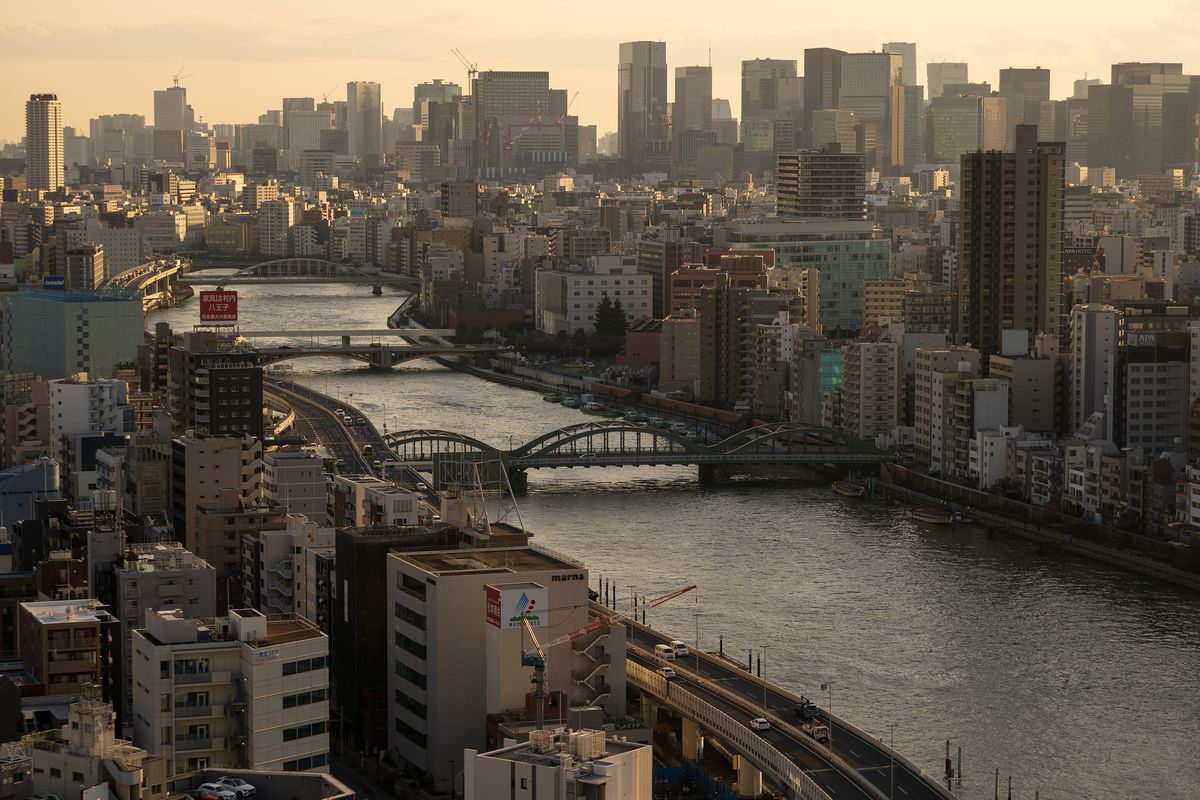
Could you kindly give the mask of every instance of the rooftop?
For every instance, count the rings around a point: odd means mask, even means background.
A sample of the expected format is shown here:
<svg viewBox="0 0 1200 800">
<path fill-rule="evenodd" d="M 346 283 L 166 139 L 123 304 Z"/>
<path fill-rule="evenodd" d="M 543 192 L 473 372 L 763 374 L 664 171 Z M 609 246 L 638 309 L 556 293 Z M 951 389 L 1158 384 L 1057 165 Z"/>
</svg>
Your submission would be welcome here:
<svg viewBox="0 0 1200 800">
<path fill-rule="evenodd" d="M 54 624 L 100 622 L 107 622 L 112 618 L 105 606 L 95 599 L 89 599 L 43 601 L 20 603 L 21 608 L 32 615 L 43 624 Z"/>
<path fill-rule="evenodd" d="M 391 556 L 404 560 L 425 571 L 439 575 L 472 572 L 503 572 L 514 573 L 582 569 L 581 563 L 550 553 L 542 548 L 530 547 L 514 548 L 471 549 L 416 552 L 392 552 Z"/>
<path fill-rule="evenodd" d="M 178 543 L 137 543 L 131 545 L 124 555 L 124 565 L 116 570 L 117 574 L 126 573 L 147 573 L 172 570 L 197 569 L 213 569 L 207 562 Z"/>
</svg>

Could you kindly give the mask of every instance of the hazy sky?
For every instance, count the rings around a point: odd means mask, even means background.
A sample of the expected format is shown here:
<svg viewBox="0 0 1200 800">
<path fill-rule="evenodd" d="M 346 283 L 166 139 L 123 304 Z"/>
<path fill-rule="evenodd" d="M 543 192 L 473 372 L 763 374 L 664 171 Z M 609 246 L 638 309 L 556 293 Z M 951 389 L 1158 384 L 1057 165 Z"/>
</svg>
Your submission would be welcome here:
<svg viewBox="0 0 1200 800">
<path fill-rule="evenodd" d="M 758 57 L 801 59 L 804 47 L 829 46 L 851 51 L 878 49 L 883 41 L 917 41 L 920 77 L 926 61 L 969 61 L 971 79 L 997 82 L 998 69 L 1013 65 L 1051 68 L 1054 97 L 1068 96 L 1073 80 L 1087 75 L 1107 79 L 1113 61 L 1182 61 L 1186 72 L 1200 71 L 1200 56 L 1187 61 L 1200 30 L 1193 3 L 1142 3 L 1133 8 L 1126 0 L 1010 0 L 1000 3 L 967 4 L 957 0 L 860 0 L 844 3 L 808 3 L 791 0 L 656 2 L 632 0 L 580 3 L 510 0 L 499 2 L 410 3 L 376 0 L 335 3 L 306 0 L 250 0 L 229 4 L 170 4 L 155 0 L 126 0 L 115 4 L 62 0 L 56 3 L 8 2 L 0 19 L 0 139 L 18 140 L 24 132 L 24 101 L 34 92 L 55 92 L 63 102 L 65 123 L 87 130 L 87 120 L 101 113 L 142 113 L 152 122 L 152 90 L 171 85 L 171 75 L 183 67 L 189 100 L 206 122 L 252 122 L 265 110 L 279 108 L 282 96 L 344 97 L 347 80 L 381 81 L 385 113 L 411 103 L 413 84 L 436 77 L 465 83 L 465 71 L 449 50 L 457 46 L 483 69 L 550 70 L 552 87 L 580 91 L 571 111 L 602 132 L 616 128 L 616 64 L 619 41 L 650 39 L 667 41 L 668 67 L 706 64 L 711 45 L 715 96 L 729 98 L 738 116 L 740 60 Z"/>
</svg>

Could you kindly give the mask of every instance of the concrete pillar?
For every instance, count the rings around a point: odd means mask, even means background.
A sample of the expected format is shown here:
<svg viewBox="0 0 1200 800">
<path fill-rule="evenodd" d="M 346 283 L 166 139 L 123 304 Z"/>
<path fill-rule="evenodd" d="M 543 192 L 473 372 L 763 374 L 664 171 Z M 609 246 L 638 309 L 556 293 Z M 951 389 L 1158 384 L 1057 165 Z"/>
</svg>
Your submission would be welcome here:
<svg viewBox="0 0 1200 800">
<path fill-rule="evenodd" d="M 762 793 L 763 789 L 762 774 L 760 770 L 755 767 L 743 756 L 737 756 L 735 766 L 737 777 L 737 795 L 741 798 L 758 798 Z"/>
<path fill-rule="evenodd" d="M 682 720 L 681 753 L 685 761 L 695 760 L 699 764 L 703 759 L 704 737 L 698 724 L 685 716 Z"/>
</svg>

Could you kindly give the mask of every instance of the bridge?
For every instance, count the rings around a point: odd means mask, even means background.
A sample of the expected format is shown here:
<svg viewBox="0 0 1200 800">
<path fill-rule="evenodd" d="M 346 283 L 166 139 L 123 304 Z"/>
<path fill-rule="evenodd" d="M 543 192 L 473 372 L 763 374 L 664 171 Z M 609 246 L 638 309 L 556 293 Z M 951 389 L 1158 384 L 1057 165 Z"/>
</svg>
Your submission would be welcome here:
<svg viewBox="0 0 1200 800">
<path fill-rule="evenodd" d="M 159 258 L 138 265 L 115 275 L 106 281 L 106 285 L 142 290 L 143 304 L 146 309 L 155 308 L 170 300 L 173 293 L 182 276 L 190 267 L 190 262 L 181 258 Z"/>
<path fill-rule="evenodd" d="M 439 430 L 413 430 L 396 432 L 385 437 L 397 459 L 422 468 L 433 468 L 438 483 L 438 467 L 452 461 L 502 464 L 515 483 L 523 481 L 524 470 L 545 468 L 580 467 L 697 465 L 705 475 L 706 468 L 764 465 L 820 465 L 871 466 L 894 460 L 894 454 L 879 450 L 868 443 L 827 428 L 801 423 L 780 422 L 759 425 L 714 441 L 705 441 L 703 436 L 625 420 L 606 420 L 576 424 L 547 433 L 517 448 L 502 450 L 465 434 Z"/>
<path fill-rule="evenodd" d="M 400 364 L 417 359 L 438 356 L 464 356 L 497 352 L 499 347 L 484 345 L 425 345 L 395 346 L 376 343 L 365 344 L 353 344 L 345 341 L 341 346 L 330 344 L 261 346 L 255 348 L 261 364 L 265 365 L 302 358 L 338 356 L 356 360 L 378 369 L 389 369 Z"/>
<path fill-rule="evenodd" d="M 248 266 L 231 273 L 213 274 L 211 270 L 193 272 L 180 278 L 181 283 L 196 286 L 218 286 L 233 288 L 242 285 L 267 284 L 277 285 L 336 284 L 363 285 L 372 286 L 376 294 L 381 294 L 381 287 L 385 285 L 413 292 L 419 290 L 419 280 L 409 276 L 315 258 L 295 257 L 274 260 Z"/>
<path fill-rule="evenodd" d="M 919 800 L 954 800 L 954 796 L 927 773 L 877 738 L 822 708 L 816 709 L 816 719 L 830 728 L 830 740 L 821 743 L 804 733 L 796 709 L 802 698 L 720 657 L 689 648 L 689 654 L 670 663 L 676 677 L 668 680 L 656 671 L 664 664 L 655 656 L 656 644 L 672 645 L 673 637 L 626 617 L 626 678 L 642 695 L 642 716 L 652 728 L 672 730 L 685 760 L 701 760 L 709 737 L 717 739 L 735 757 L 733 767 L 737 777 L 737 794 L 741 797 L 760 797 L 764 780 L 789 796 L 809 800 L 912 798 Z M 748 720 L 764 716 L 771 725 L 766 731 L 751 730 Z M 593 614 L 613 613 L 594 602 Z"/>
</svg>

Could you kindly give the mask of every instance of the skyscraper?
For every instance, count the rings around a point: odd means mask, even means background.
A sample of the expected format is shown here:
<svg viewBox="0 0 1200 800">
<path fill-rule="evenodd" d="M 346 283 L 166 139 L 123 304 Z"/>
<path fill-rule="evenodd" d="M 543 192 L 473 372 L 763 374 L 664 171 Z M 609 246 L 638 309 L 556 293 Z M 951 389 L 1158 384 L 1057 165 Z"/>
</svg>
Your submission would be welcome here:
<svg viewBox="0 0 1200 800">
<path fill-rule="evenodd" d="M 669 124 L 667 102 L 666 42 L 638 41 L 621 43 L 619 47 L 618 86 L 618 142 L 619 154 L 629 165 L 644 166 L 661 165 L 663 158 L 669 154 Z"/>
<path fill-rule="evenodd" d="M 804 129 L 810 131 L 813 111 L 839 108 L 838 95 L 841 82 L 841 62 L 846 52 L 830 48 L 807 48 L 804 52 Z"/>
<path fill-rule="evenodd" d="M 918 85 L 916 58 L 916 43 L 910 42 L 887 42 L 882 45 L 882 51 L 902 55 L 903 83 L 906 87 Z"/>
<path fill-rule="evenodd" d="M 1041 103 L 1050 99 L 1050 70 L 1039 67 L 1031 68 L 1010 68 L 1000 70 L 999 94 L 1008 101 L 1007 109 L 1008 119 L 1006 125 L 1006 145 L 1011 150 L 1015 143 L 1015 126 L 1021 124 L 1037 124 L 1040 118 Z"/>
<path fill-rule="evenodd" d="M 746 153 L 746 168 L 754 172 L 772 168 L 777 153 L 794 151 L 799 145 L 798 131 L 803 128 L 804 79 L 797 77 L 797 61 L 782 59 L 756 59 L 742 61 L 742 103 L 741 140 Z"/>
<path fill-rule="evenodd" d="M 674 156 L 677 163 L 690 165 L 694 164 L 697 149 L 700 145 L 713 143 L 712 104 L 712 70 L 710 66 L 687 66 L 675 68 L 675 95 L 672 117 L 672 133 Z"/>
<path fill-rule="evenodd" d="M 902 57 L 896 53 L 878 52 L 842 54 L 840 58 L 840 81 L 838 87 L 837 108 L 854 111 L 856 124 L 875 124 L 877 133 L 877 160 L 872 164 L 868 158 L 868 168 L 886 169 L 904 163 L 905 121 L 904 117 L 905 95 L 902 80 Z"/>
<path fill-rule="evenodd" d="M 436 79 L 431 82 L 426 82 L 418 84 L 414 87 L 413 114 L 412 124 L 421 125 L 424 129 L 428 122 L 424 118 L 424 112 L 425 104 L 430 102 L 442 104 L 449 104 L 462 95 L 462 89 L 459 84 L 452 82 L 444 82 L 440 79 Z"/>
<path fill-rule="evenodd" d="M 62 110 L 61 103 L 54 94 L 32 94 L 26 104 L 26 168 L 27 184 L 30 189 L 54 190 L 65 184 Z"/>
<path fill-rule="evenodd" d="M 181 131 L 186 128 L 187 106 L 186 87 L 174 86 L 163 90 L 154 90 L 154 129 L 159 130 L 170 130 Z"/>
<path fill-rule="evenodd" d="M 1030 337 L 1042 333 L 1058 336 L 1061 326 L 1062 248 L 1065 184 L 1064 143 L 1037 142 L 1037 126 L 1020 125 L 1016 130 L 1016 152 L 980 151 L 962 155 L 960 184 L 961 208 L 958 283 L 959 313 L 957 342 L 977 347 L 985 361 L 992 354 L 1001 352 L 1004 331 L 1023 330 Z"/>
<path fill-rule="evenodd" d="M 845 152 L 834 148 L 826 151 L 808 150 L 779 155 L 776 172 L 777 190 L 777 211 L 778 215 L 810 218 L 843 219 L 866 219 L 865 182 L 865 157 L 863 153 Z"/>
<path fill-rule="evenodd" d="M 381 88 L 379 83 L 367 81 L 355 81 L 347 83 L 347 128 L 349 135 L 350 155 L 357 159 L 382 153 L 382 115 Z"/>
<path fill-rule="evenodd" d="M 968 64 L 964 62 L 932 62 L 927 65 L 927 78 L 928 98 L 932 99 L 942 96 L 945 85 L 950 84 L 965 84 L 969 82 Z"/>
</svg>

